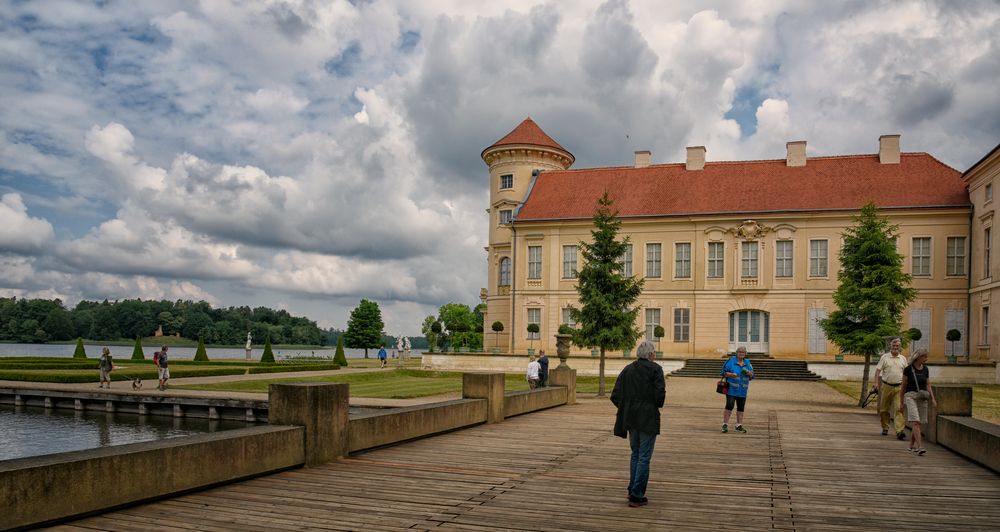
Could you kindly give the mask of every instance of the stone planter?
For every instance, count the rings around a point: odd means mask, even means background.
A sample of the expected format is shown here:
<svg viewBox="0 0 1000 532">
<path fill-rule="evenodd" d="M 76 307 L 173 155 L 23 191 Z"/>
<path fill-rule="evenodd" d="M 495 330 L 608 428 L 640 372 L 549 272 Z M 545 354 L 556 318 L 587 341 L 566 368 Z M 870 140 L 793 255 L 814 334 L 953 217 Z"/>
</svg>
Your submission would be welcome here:
<svg viewBox="0 0 1000 532">
<path fill-rule="evenodd" d="M 535 350 L 534 348 L 530 348 L 527 350 L 529 356 L 534 356 L 535 354 Z"/>
<path fill-rule="evenodd" d="M 569 367 L 566 361 L 569 356 L 570 344 L 572 337 L 571 335 L 563 334 L 556 334 L 557 352 L 560 362 L 558 368 L 569 368 Z"/>
<path fill-rule="evenodd" d="M 840 362 L 844 361 L 844 355 L 841 353 L 839 353 L 835 355 L 835 361 Z"/>
</svg>

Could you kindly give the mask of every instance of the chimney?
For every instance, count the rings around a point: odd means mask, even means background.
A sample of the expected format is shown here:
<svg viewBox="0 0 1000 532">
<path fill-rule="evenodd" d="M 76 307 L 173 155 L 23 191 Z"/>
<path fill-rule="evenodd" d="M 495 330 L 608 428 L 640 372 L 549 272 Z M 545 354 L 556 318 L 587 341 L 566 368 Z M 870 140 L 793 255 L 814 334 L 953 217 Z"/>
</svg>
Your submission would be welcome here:
<svg viewBox="0 0 1000 532">
<path fill-rule="evenodd" d="M 690 171 L 702 170 L 705 165 L 705 160 L 706 148 L 703 146 L 686 147 L 687 152 L 686 169 Z"/>
<path fill-rule="evenodd" d="M 635 157 L 634 168 L 644 168 L 650 166 L 651 162 L 651 152 L 647 150 L 640 151 L 634 151 Z"/>
<path fill-rule="evenodd" d="M 881 164 L 900 164 L 900 134 L 894 134 L 892 135 L 883 135 L 879 137 L 879 160 Z"/>
<path fill-rule="evenodd" d="M 806 141 L 792 141 L 786 143 L 787 156 L 786 159 L 786 166 L 791 167 L 800 167 L 806 165 Z"/>
</svg>

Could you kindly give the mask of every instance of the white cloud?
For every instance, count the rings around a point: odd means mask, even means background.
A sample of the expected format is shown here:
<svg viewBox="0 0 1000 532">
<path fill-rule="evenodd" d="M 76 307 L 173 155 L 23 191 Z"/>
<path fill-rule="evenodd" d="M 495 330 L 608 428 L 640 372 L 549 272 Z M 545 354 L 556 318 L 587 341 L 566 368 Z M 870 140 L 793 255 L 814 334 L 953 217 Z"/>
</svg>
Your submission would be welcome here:
<svg viewBox="0 0 1000 532">
<path fill-rule="evenodd" d="M 8 193 L 0 197 L 0 252 L 13 252 L 31 254 L 41 251 L 53 238 L 53 227 L 49 222 L 43 219 L 29 216 L 20 194 L 14 193 Z"/>
</svg>

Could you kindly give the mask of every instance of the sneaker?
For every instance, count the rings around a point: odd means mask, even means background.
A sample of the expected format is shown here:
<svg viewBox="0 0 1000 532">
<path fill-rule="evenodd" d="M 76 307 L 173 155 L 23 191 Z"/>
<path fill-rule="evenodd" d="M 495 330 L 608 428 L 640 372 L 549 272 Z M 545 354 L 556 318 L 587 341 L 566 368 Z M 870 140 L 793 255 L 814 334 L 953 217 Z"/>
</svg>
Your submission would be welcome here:
<svg viewBox="0 0 1000 532">
<path fill-rule="evenodd" d="M 882 429 L 881 434 L 883 436 L 889 435 L 888 434 L 888 429 Z"/>
<path fill-rule="evenodd" d="M 899 432 L 897 432 L 896 436 L 897 440 L 903 440 L 907 437 L 906 436 L 905 432 L 901 431 Z"/>
<path fill-rule="evenodd" d="M 728 433 L 728 426 L 727 424 L 723 424 L 722 427 L 722 433 Z"/>
<path fill-rule="evenodd" d="M 737 425 L 735 428 L 736 432 L 745 433 L 749 432 L 741 425 Z"/>
<path fill-rule="evenodd" d="M 926 452 L 927 451 L 923 448 L 920 448 L 916 451 L 919 456 L 923 456 Z"/>
<path fill-rule="evenodd" d="M 101 383 L 99 386 L 99 389 L 103 389 L 104 387 L 103 383 L 102 385 Z"/>
</svg>

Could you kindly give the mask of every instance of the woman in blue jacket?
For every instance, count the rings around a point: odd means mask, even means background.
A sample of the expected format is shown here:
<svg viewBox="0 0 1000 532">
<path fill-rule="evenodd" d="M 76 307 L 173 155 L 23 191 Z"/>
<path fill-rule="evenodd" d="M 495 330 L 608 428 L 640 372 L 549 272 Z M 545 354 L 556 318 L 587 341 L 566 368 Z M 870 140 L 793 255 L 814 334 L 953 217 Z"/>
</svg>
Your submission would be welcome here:
<svg viewBox="0 0 1000 532">
<path fill-rule="evenodd" d="M 724 413 L 724 422 L 722 426 L 722 432 L 727 434 L 729 421 L 735 404 L 737 411 L 737 422 L 735 432 L 746 433 L 747 431 L 743 426 L 743 419 L 749 383 L 754 377 L 754 372 L 750 360 L 746 358 L 747 354 L 746 347 L 737 347 L 736 355 L 727 360 L 720 373 L 727 380 L 729 387 L 726 396 L 726 403 Z"/>
</svg>

